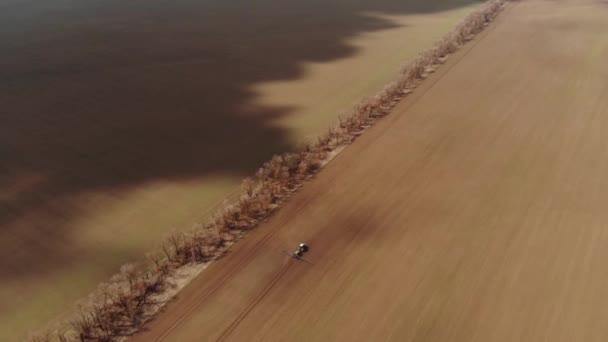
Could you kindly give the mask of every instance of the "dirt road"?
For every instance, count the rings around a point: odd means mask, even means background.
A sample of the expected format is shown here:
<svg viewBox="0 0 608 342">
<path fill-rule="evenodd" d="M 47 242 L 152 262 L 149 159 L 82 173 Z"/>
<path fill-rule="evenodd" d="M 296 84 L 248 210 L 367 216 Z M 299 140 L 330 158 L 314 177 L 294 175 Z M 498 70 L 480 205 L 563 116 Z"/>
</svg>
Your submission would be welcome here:
<svg viewBox="0 0 608 342">
<path fill-rule="evenodd" d="M 581 0 L 549 1 L 532 0 L 513 3 L 485 33 L 455 56 L 388 117 L 352 144 L 272 218 L 235 247 L 227 257 L 211 267 L 133 341 L 586 341 L 605 341 L 608 335 L 608 271 L 608 176 L 608 68 L 608 6 L 601 2 Z M 314 266 L 288 259 L 281 250 L 294 248 L 302 240 L 311 245 L 308 257 Z"/>
</svg>

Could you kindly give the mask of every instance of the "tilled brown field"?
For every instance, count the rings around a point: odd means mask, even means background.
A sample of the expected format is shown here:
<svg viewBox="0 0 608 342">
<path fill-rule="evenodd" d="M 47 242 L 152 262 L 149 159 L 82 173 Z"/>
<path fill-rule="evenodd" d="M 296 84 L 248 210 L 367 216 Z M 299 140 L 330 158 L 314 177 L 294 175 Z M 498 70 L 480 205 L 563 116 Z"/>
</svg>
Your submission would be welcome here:
<svg viewBox="0 0 608 342">
<path fill-rule="evenodd" d="M 565 341 L 605 341 L 608 334 L 608 275 L 605 264 L 608 259 L 608 149 L 605 136 L 608 131 L 608 20 L 608 5 L 593 0 L 531 1 L 513 2 L 489 29 L 455 56 L 388 116 L 345 150 L 281 210 L 194 281 L 135 341 Z M 290 260 L 283 251 L 292 249 L 302 240 L 312 246 L 307 258 L 315 265 Z"/>
</svg>

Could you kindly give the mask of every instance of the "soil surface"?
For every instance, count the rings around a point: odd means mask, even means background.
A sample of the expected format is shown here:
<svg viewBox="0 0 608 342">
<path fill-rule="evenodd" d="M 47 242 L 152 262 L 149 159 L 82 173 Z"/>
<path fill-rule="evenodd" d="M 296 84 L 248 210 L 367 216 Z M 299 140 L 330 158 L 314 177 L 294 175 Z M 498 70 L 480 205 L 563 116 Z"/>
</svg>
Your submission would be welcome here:
<svg viewBox="0 0 608 342">
<path fill-rule="evenodd" d="M 212 265 L 132 341 L 564 341 L 604 341 L 608 335 L 608 273 L 605 266 L 608 259 L 608 144 L 608 68 L 608 5 L 592 0 L 532 1 L 513 2 L 486 31 L 447 62 L 388 116 L 345 150 L 268 221 L 245 238 L 224 259 Z M 313 265 L 288 258 L 282 250 L 293 250 L 301 240 L 311 245 L 306 257 Z"/>
</svg>

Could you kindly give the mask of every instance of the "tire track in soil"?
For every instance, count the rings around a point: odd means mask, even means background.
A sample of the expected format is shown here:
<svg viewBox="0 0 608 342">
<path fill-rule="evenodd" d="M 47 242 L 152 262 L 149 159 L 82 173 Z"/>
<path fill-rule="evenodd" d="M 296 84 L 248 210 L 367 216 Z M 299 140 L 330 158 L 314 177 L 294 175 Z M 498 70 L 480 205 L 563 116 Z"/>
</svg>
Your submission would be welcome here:
<svg viewBox="0 0 608 342">
<path fill-rule="evenodd" d="M 236 272 L 240 270 L 261 247 L 265 243 L 280 230 L 291 217 L 286 217 L 278 223 L 257 243 L 250 250 L 236 265 L 209 290 L 202 293 L 195 297 L 188 309 L 181 314 L 176 319 L 163 334 L 154 339 L 155 342 L 159 342 L 163 341 L 190 316 L 191 313 L 193 312 L 224 285 Z M 312 201 L 318 197 L 318 194 L 314 194 L 306 200 L 298 207 L 298 211 Z M 276 211 L 269 216 L 276 214 Z M 261 224 L 265 219 L 264 219 L 259 223 Z M 288 196 L 285 200 L 289 200 Z M 330 163 L 333 159 L 329 161 Z"/>
<path fill-rule="evenodd" d="M 247 316 L 266 296 L 271 290 L 278 282 L 283 276 L 289 268 L 290 265 L 293 264 L 293 260 L 289 260 L 280 270 L 277 274 L 267 286 L 263 290 L 237 317 L 222 333 L 216 341 L 221 342 L 225 341 L 230 335 Z"/>
</svg>

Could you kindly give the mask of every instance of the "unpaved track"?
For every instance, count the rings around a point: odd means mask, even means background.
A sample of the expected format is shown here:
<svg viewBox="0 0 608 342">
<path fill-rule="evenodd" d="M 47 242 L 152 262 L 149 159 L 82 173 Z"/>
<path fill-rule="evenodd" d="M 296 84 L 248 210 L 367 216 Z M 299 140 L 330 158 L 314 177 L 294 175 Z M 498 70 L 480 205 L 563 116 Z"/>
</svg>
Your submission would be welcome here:
<svg viewBox="0 0 608 342">
<path fill-rule="evenodd" d="M 272 218 L 235 247 L 228 256 L 206 271 L 134 341 L 543 341 L 605 341 L 608 337 L 608 148 L 608 4 L 587 0 L 530 1 L 513 3 L 488 30 L 454 57 L 390 115 L 352 144 Z M 311 265 L 288 259 L 281 250 L 294 248 L 299 241 L 309 241 Z"/>
</svg>

